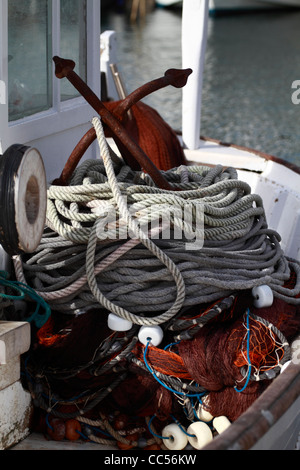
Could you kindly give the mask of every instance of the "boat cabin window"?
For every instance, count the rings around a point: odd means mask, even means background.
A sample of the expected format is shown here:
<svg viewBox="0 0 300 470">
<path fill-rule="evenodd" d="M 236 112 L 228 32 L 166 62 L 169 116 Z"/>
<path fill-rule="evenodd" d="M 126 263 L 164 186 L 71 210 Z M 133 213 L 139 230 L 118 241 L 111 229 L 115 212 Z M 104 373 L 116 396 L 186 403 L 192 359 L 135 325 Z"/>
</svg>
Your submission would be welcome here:
<svg viewBox="0 0 300 470">
<path fill-rule="evenodd" d="M 86 0 L 60 0 L 59 27 L 55 21 L 54 6 L 55 2 L 51 0 L 8 0 L 8 88 L 9 110 L 9 121 L 13 121 L 51 108 L 56 100 L 66 101 L 79 95 L 67 81 L 62 81 L 60 88 L 60 98 L 52 95 L 59 90 L 52 87 L 52 73 L 53 39 L 59 38 L 60 56 L 73 59 L 77 65 L 77 71 L 85 81 L 87 77 L 86 66 L 87 41 L 86 36 Z"/>
<path fill-rule="evenodd" d="M 62 57 L 66 57 L 70 56 L 70 51 L 73 57 L 70 57 L 77 65 L 77 72 L 86 82 L 87 78 L 87 65 L 86 61 L 87 53 L 87 42 L 86 37 L 87 33 L 86 22 L 86 6 L 87 0 L 61 0 L 60 5 L 60 48 Z M 67 81 L 63 81 L 61 84 L 61 100 L 64 101 L 78 96 L 77 92 L 71 84 Z"/>
<path fill-rule="evenodd" d="M 96 94 L 100 97 L 100 0 L 0 0 L 0 155 L 12 144 L 19 143 L 36 147 L 43 156 L 48 180 L 55 178 L 75 146 L 90 126 L 94 112 L 84 99 L 66 79 L 59 80 L 55 77 L 53 55 L 73 60 L 76 65 L 75 70 Z M 85 158 L 94 158 L 97 151 L 91 147 Z"/>
</svg>

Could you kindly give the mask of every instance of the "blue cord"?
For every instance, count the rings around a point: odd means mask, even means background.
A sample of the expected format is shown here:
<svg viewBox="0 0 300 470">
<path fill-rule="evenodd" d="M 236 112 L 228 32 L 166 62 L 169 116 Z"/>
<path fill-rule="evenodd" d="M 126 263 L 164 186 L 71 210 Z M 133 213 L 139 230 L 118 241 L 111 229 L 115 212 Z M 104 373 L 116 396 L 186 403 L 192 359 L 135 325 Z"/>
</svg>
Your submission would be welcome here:
<svg viewBox="0 0 300 470">
<path fill-rule="evenodd" d="M 171 343 L 164 347 L 164 350 L 166 350 L 171 347 L 180 343 L 180 341 L 176 342 Z"/>
<path fill-rule="evenodd" d="M 148 426 L 149 430 L 153 436 L 155 436 L 161 439 L 170 439 L 170 437 L 168 436 L 162 436 L 155 433 L 154 432 L 151 428 L 151 425 L 153 420 L 156 416 L 155 415 L 151 417 L 148 423 Z M 170 415 L 174 421 L 184 434 L 185 434 L 190 437 L 197 437 L 193 434 L 190 434 L 186 431 L 178 420 L 172 415 Z"/>
<path fill-rule="evenodd" d="M 185 434 L 190 437 L 197 437 L 193 434 L 190 434 L 186 431 L 178 420 L 172 415 L 171 416 L 174 421 L 183 432 Z"/>
<path fill-rule="evenodd" d="M 244 391 L 248 385 L 251 375 L 251 368 L 252 368 L 249 354 L 250 348 L 250 331 L 249 320 L 250 312 L 248 308 L 247 313 L 247 354 L 248 366 L 248 370 L 247 379 L 242 389 L 237 389 L 237 386 L 233 388 L 239 393 Z"/>
<path fill-rule="evenodd" d="M 50 413 L 46 414 L 46 419 L 45 419 L 47 427 L 51 428 L 49 429 L 53 431 L 55 429 L 50 425 L 49 420 L 49 414 Z"/>
<path fill-rule="evenodd" d="M 97 432 L 100 433 L 109 438 L 112 438 L 112 435 L 107 432 L 106 432 L 100 428 L 87 424 L 85 425 L 89 430 L 90 428 L 93 432 Z"/>
<path fill-rule="evenodd" d="M 177 391 L 169 387 L 161 381 L 160 380 L 155 373 L 151 368 L 148 363 L 146 358 L 148 349 L 151 339 L 152 338 L 148 338 L 148 341 L 144 351 L 144 361 L 146 366 L 149 371 L 158 382 L 164 387 L 168 390 L 175 394 L 187 397 L 198 397 L 198 399 L 201 395 L 201 393 L 195 394 L 189 394 L 182 392 Z"/>
<path fill-rule="evenodd" d="M 193 414 L 196 420 L 199 421 L 200 421 L 200 420 L 197 415 L 194 402 L 195 401 L 191 400 L 191 404 L 193 412 Z"/>
<path fill-rule="evenodd" d="M 151 426 L 152 422 L 156 416 L 155 415 L 151 417 L 148 423 L 148 428 L 150 432 L 152 435 L 157 437 L 161 439 L 168 439 L 171 437 L 165 436 L 161 436 L 155 433 L 154 432 L 151 428 Z"/>
<path fill-rule="evenodd" d="M 80 432 L 82 431 L 77 430 L 76 431 L 80 436 L 83 440 L 88 441 L 89 441 L 89 438 L 88 437 L 83 434 L 85 433 Z"/>
</svg>

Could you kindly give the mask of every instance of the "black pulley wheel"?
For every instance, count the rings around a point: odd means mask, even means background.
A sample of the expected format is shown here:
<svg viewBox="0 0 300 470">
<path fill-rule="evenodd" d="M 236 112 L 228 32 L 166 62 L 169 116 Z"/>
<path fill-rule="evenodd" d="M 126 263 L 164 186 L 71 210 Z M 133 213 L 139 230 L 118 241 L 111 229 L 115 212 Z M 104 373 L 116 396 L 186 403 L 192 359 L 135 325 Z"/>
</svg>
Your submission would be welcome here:
<svg viewBox="0 0 300 470">
<path fill-rule="evenodd" d="M 11 256 L 23 253 L 31 253 L 36 249 L 40 242 L 44 229 L 46 213 L 47 197 L 47 190 L 45 170 L 42 158 L 40 154 L 36 149 L 24 146 L 25 145 L 15 144 L 8 148 L 0 158 L 0 243 L 5 251 Z"/>
</svg>

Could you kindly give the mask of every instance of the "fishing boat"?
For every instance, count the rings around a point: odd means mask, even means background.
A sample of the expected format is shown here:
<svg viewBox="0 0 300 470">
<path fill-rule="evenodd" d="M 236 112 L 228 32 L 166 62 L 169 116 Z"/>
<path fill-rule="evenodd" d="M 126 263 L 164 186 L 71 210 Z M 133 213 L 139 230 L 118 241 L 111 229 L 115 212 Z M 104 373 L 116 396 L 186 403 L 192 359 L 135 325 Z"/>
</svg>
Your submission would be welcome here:
<svg viewBox="0 0 300 470">
<path fill-rule="evenodd" d="M 177 1 L 175 0 L 157 0 L 156 3 L 157 6 L 162 7 L 167 7 L 165 8 L 172 7 L 182 7 L 182 0 Z"/>
<path fill-rule="evenodd" d="M 2 286 L 17 289 L 26 288 L 15 305 L 24 321 L 15 315 L 14 320 L 3 319 L 0 324 L 0 360 L 1 384 L 0 391 L 1 411 L 0 448 L 4 450 L 79 450 L 130 449 L 130 443 L 120 435 L 121 447 L 116 447 L 115 439 L 101 444 L 94 438 L 67 440 L 63 437 L 45 438 L 44 433 L 32 432 L 33 408 L 43 399 L 42 382 L 34 385 L 34 391 L 29 393 L 32 384 L 26 364 L 23 372 L 28 378 L 29 390 L 22 386 L 24 379 L 20 374 L 20 365 L 31 346 L 31 334 L 42 329 L 50 317 L 49 310 L 44 302 L 49 297 L 39 298 L 40 312 L 34 312 L 30 324 L 24 294 L 36 302 L 38 291 L 27 284 L 8 284 L 14 272 L 19 283 L 22 278 L 20 256 L 31 257 L 43 239 L 42 227 L 46 216 L 46 201 L 45 180 L 53 191 L 73 169 L 69 166 L 63 168 L 62 155 L 72 155 L 68 162 L 74 164 L 74 156 L 82 158 L 87 166 L 91 160 L 99 160 L 97 146 L 109 144 L 114 159 L 121 155 L 118 139 L 108 136 L 101 140 L 101 122 L 95 117 L 95 110 L 70 89 L 64 88 L 59 105 L 57 95 L 56 108 L 32 110 L 32 101 L 10 101 L 14 106 L 9 115 L 7 92 L 7 70 L 1 70 L 1 104 L 0 113 L 2 151 L 5 165 L 1 175 L 1 192 L 15 209 L 16 215 L 25 214 L 23 219 L 14 218 L 6 211 L 3 218 L 9 222 L 1 233 L 2 266 L 11 275 L 2 281 Z M 208 13 L 208 2 L 201 2 L 201 9 L 193 10 L 194 2 L 186 0 L 183 11 L 183 68 L 189 67 L 187 84 L 183 88 L 182 134 L 176 136 L 187 162 L 178 170 L 184 180 L 188 168 L 205 168 L 206 176 L 210 171 L 220 171 L 220 167 L 231 168 L 230 175 L 235 175 L 250 191 L 262 200 L 270 234 L 280 233 L 283 262 L 287 259 L 300 262 L 300 242 L 299 237 L 300 217 L 299 168 L 270 155 L 200 136 L 201 96 Z M 276 373 L 268 377 L 271 382 L 255 401 L 240 416 L 224 429 L 201 448 L 207 450 L 296 449 L 300 428 L 300 386 L 299 341 L 297 335 L 292 342 L 292 354 L 287 362 L 277 364 Z M 93 53 L 89 54 L 87 81 L 99 96 L 101 92 L 97 78 L 100 69 L 103 76 L 102 83 L 113 107 L 117 101 L 123 103 L 121 79 L 116 69 L 115 57 L 116 39 L 112 31 L 101 34 L 101 65 L 97 47 L 100 32 L 97 20 L 99 2 L 91 0 L 87 14 L 89 44 Z M 67 75 L 79 89 L 82 83 L 73 70 L 74 63 L 55 56 L 55 76 L 53 83 L 57 92 L 57 78 Z M 145 160 L 154 182 L 157 177 L 157 186 L 165 183 L 164 176 L 167 172 L 156 171 L 157 167 Z M 178 76 L 171 73 L 159 80 L 160 86 L 170 82 L 182 85 L 182 73 Z M 6 30 L 7 2 L 1 2 L 1 33 Z M 128 145 L 139 159 L 141 150 L 126 138 L 122 142 L 126 149 Z M 47 419 L 56 406 L 57 398 L 55 393 L 48 401 Z M 64 328 L 57 333 L 61 340 L 68 337 L 68 330 Z M 32 225 L 35 236 L 31 246 L 26 245 L 33 238 L 27 233 Z M 123 139 L 123 129 L 113 120 L 119 133 L 118 138 Z M 3 193 L 3 176 L 11 183 Z M 48 429 L 59 431 L 52 421 L 48 421 Z M 263 288 L 263 303 L 270 300 Z M 190 51 L 191 32 L 193 43 L 198 47 Z M 220 313 L 225 307 L 222 302 L 217 304 Z M 154 434 L 154 447 L 161 437 Z M 51 339 L 53 335 L 48 331 L 44 339 Z M 114 119 L 106 113 L 102 119 Z M 19 185 L 15 175 L 23 177 Z M 20 201 L 21 187 L 26 189 Z M 159 84 L 151 82 L 150 90 Z M 63 184 L 68 190 L 68 177 Z M 72 382 L 72 373 L 65 383 Z M 95 94 L 94 98 L 99 106 L 103 110 Z M 95 130 L 89 125 L 92 118 Z M 160 450 L 165 448 L 160 439 Z M 194 446 L 186 447 L 190 453 Z M 63 101 L 67 93 L 70 99 Z M 92 206 L 95 214 L 98 206 Z M 282 343 L 280 351 L 287 346 Z M 273 241 L 276 246 L 277 234 Z M 84 136 L 77 145 L 80 136 Z M 8 164 L 14 162 L 13 168 Z"/>
<path fill-rule="evenodd" d="M 220 0 L 210 0 L 210 11 L 212 15 L 221 14 L 226 14 L 236 12 L 245 12 L 271 10 L 285 8 L 295 7 L 299 8 L 300 4 L 297 0 L 289 0 L 285 1 L 277 0 L 249 0 L 251 1 L 233 0 L 226 1 Z"/>
<path fill-rule="evenodd" d="M 288 1 L 280 0 L 210 0 L 209 4 L 210 14 L 213 15 L 217 15 L 228 14 L 238 12 L 249 12 L 254 11 L 275 9 L 282 8 L 295 7 L 300 8 L 300 2 L 297 0 L 286 0 Z M 172 0 L 156 0 L 157 6 L 165 8 L 177 8 L 182 7 L 182 1 Z"/>
</svg>

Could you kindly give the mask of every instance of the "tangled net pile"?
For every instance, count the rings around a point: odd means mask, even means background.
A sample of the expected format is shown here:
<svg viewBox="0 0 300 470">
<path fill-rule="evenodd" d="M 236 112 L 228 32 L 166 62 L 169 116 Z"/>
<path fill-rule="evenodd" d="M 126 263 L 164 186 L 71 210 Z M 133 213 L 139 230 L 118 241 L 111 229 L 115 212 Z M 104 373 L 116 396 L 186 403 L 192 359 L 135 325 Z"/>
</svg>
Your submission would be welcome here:
<svg viewBox="0 0 300 470">
<path fill-rule="evenodd" d="M 202 419 L 204 410 L 212 417 L 225 416 L 232 422 L 252 404 L 290 358 L 290 344 L 299 332 L 300 300 L 300 264 L 285 256 L 280 246 L 280 234 L 268 228 L 261 198 L 251 192 L 249 185 L 239 180 L 233 168 L 193 166 L 183 166 L 162 172 L 175 191 L 158 189 L 147 174 L 131 170 L 107 145 L 99 118 L 93 120 L 102 159 L 85 162 L 75 170 L 69 187 L 51 186 L 48 191 L 47 226 L 39 247 L 33 255 L 13 258 L 17 281 L 30 286 L 51 307 L 51 315 L 41 328 L 36 329 L 31 350 L 24 364 L 26 384 L 43 419 L 44 430 L 57 439 L 59 424 L 65 437 L 68 423 L 77 429 L 75 436 L 102 443 L 117 443 L 120 448 L 142 447 L 147 449 L 168 447 L 168 438 L 162 434 L 167 425 L 176 422 L 183 429 Z M 275 297 L 271 307 L 255 308 L 252 289 L 268 285 Z M 130 324 L 126 331 L 112 331 L 108 325 L 108 317 L 111 313 Z M 163 341 L 156 347 L 151 341 L 151 329 L 158 327 L 163 331 Z M 146 326 L 148 337 L 145 342 L 140 341 L 139 331 Z M 168 213 L 168 226 L 163 226 Z"/>
</svg>

